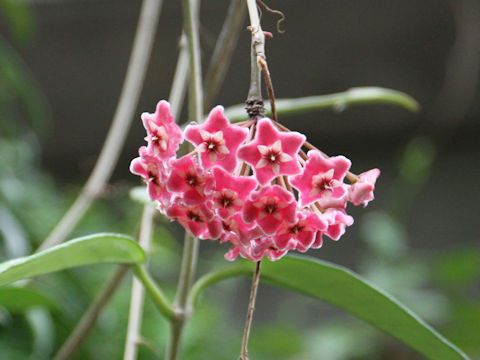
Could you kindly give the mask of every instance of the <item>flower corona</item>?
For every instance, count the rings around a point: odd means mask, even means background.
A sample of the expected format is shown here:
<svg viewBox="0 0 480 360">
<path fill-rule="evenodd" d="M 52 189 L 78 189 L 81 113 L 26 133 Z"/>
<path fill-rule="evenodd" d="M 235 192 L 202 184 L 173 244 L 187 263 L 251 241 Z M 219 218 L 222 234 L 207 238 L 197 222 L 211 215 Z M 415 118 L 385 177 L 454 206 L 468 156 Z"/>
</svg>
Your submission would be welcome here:
<svg viewBox="0 0 480 360">
<path fill-rule="evenodd" d="M 323 234 L 336 241 L 344 234 L 346 227 L 353 224 L 353 218 L 346 213 L 347 203 L 366 206 L 374 197 L 373 193 L 376 180 L 381 172 L 377 168 L 358 175 L 349 172 L 351 162 L 344 156 L 329 157 L 307 142 L 305 135 L 295 132 L 268 118 L 252 119 L 232 125 L 226 117 L 222 106 L 214 107 L 204 124 L 189 124 L 183 132 L 175 123 L 168 102 L 162 100 L 157 104 L 156 113 L 142 113 L 142 120 L 147 133 L 147 145 L 140 148 L 139 157 L 133 160 L 130 167 L 131 172 L 141 176 L 146 183 L 150 200 L 158 202 L 158 209 L 169 218 L 178 222 L 191 234 L 202 239 L 216 239 L 232 244 L 225 256 L 226 260 L 233 260 L 240 256 L 257 262 L 265 256 L 272 260 L 277 260 L 291 250 L 304 252 L 311 248 L 322 247 Z M 193 152 L 178 158 L 176 154 L 184 138 L 194 146 Z"/>
</svg>

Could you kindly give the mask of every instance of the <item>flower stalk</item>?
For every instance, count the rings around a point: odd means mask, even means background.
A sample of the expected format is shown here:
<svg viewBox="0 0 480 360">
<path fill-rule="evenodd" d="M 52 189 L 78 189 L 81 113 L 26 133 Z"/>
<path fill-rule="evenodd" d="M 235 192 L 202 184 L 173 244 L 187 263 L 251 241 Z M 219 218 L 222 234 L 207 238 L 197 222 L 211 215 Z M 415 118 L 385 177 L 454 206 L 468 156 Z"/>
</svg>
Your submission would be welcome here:
<svg viewBox="0 0 480 360">
<path fill-rule="evenodd" d="M 122 90 L 113 119 L 104 144 L 94 168 L 89 178 L 71 207 L 37 250 L 41 251 L 63 242 L 75 227 L 93 202 L 98 196 L 111 175 L 117 162 L 124 144 L 142 88 L 148 65 L 163 1 L 159 0 L 144 0 L 142 6 L 134 42 Z"/>
<path fill-rule="evenodd" d="M 246 321 L 244 331 L 242 342 L 241 353 L 239 360 L 248 360 L 248 341 L 250 333 L 251 326 L 253 318 L 253 314 L 255 309 L 255 305 L 260 276 L 261 264 L 261 260 L 256 263 L 256 265 L 252 281 L 249 303 L 248 305 Z"/>
<path fill-rule="evenodd" d="M 140 338 L 140 332 L 141 328 L 145 293 L 145 289 L 142 283 L 135 276 L 132 280 L 129 313 L 126 341 L 124 355 L 124 360 L 135 360 L 137 357 L 138 346 L 137 345 Z M 153 220 L 155 212 L 155 208 L 149 204 L 144 205 L 139 236 L 139 244 L 148 255 L 151 243 L 151 237 L 153 229 Z"/>
<path fill-rule="evenodd" d="M 184 245 L 180 275 L 174 306 L 175 316 L 171 322 L 171 327 L 170 338 L 166 349 L 165 360 L 171 360 L 177 359 L 180 347 L 180 343 L 184 326 L 191 312 L 187 305 L 188 296 L 195 276 L 198 256 L 199 239 L 185 232 Z M 190 68 L 189 119 L 201 123 L 203 116 L 203 93 L 201 69 L 199 33 L 198 34 L 199 23 L 198 16 L 199 0 L 183 0 L 182 5 L 184 24 L 184 29 L 188 45 L 190 64 Z"/>
<path fill-rule="evenodd" d="M 264 47 L 265 41 L 265 36 L 261 28 L 256 2 L 255 0 L 247 0 L 247 5 L 250 21 L 249 29 L 252 35 L 251 42 L 251 70 L 250 85 L 246 102 L 247 107 L 246 110 L 250 118 L 253 119 L 262 118 L 265 114 L 265 110 L 261 88 L 261 68 L 259 64 L 260 59 L 265 60 L 265 51 Z"/>
<path fill-rule="evenodd" d="M 220 34 L 218 37 L 216 44 L 210 63 L 205 79 L 205 89 L 204 108 L 211 108 L 224 80 L 232 55 L 240 34 L 239 30 L 245 19 L 245 12 L 244 0 L 230 0 L 229 8 Z"/>
</svg>

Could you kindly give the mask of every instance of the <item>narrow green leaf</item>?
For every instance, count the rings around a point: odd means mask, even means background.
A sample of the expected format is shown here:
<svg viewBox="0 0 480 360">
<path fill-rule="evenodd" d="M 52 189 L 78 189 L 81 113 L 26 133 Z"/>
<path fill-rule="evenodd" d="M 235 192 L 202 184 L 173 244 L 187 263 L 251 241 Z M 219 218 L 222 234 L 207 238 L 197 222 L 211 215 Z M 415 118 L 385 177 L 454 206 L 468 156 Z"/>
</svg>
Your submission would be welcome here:
<svg viewBox="0 0 480 360">
<path fill-rule="evenodd" d="M 468 358 L 462 351 L 443 337 L 405 306 L 388 294 L 372 285 L 348 269 L 312 258 L 304 257 L 287 257 L 277 262 L 265 261 L 262 265 L 262 277 L 265 282 L 320 299 L 340 308 L 359 318 L 364 320 L 379 328 L 430 359 L 455 360 Z"/>
<path fill-rule="evenodd" d="M 430 359 L 454 360 L 469 359 L 462 351 L 443 337 L 404 305 L 390 295 L 370 284 L 352 271 L 340 266 L 316 259 L 303 256 L 288 256 L 276 262 L 264 260 L 262 266 L 261 281 L 319 299 L 338 307 L 386 332 Z M 193 287 L 189 301 L 193 306 L 197 301 L 200 293 L 210 285 L 227 278 L 240 275 L 253 276 L 254 263 L 244 261 L 232 266 L 209 273 L 200 278 Z"/>
<path fill-rule="evenodd" d="M 21 57 L 16 50 L 0 37 L 0 78 L 3 84 L 10 93 L 15 95 L 22 104 L 33 129 L 37 135 L 45 135 L 46 131 L 50 123 L 50 113 L 47 104 L 48 102 L 45 95 L 36 83 L 33 75 L 29 69 L 24 63 Z M 12 3 L 12 0 L 7 1 Z"/>
<path fill-rule="evenodd" d="M 10 312 L 15 313 L 22 313 L 33 307 L 40 307 L 54 310 L 58 308 L 53 299 L 35 289 L 24 287 L 2 287 L 0 290 L 0 307 L 3 307 Z"/>
<path fill-rule="evenodd" d="M 27 43 L 35 33 L 35 23 L 31 4 L 29 4 L 16 0 L 0 0 L 0 9 L 4 12 L 4 16 L 8 22 L 15 40 L 23 44 Z"/>
<path fill-rule="evenodd" d="M 137 264 L 145 262 L 145 253 L 135 240 L 128 236 L 118 234 L 106 233 L 101 233 L 75 239 L 38 253 L 32 255 L 11 260 L 0 264 L 0 286 L 8 284 L 19 280 L 78 266 L 101 263 Z"/>
<path fill-rule="evenodd" d="M 327 109 L 333 109 L 341 111 L 352 105 L 359 105 L 382 104 L 393 105 L 402 107 L 412 112 L 417 112 L 420 108 L 418 102 L 410 96 L 402 92 L 390 89 L 375 87 L 356 87 L 340 93 L 305 97 L 290 99 L 276 99 L 277 115 L 282 116 L 291 115 Z M 231 122 L 239 122 L 247 119 L 244 104 L 240 104 L 229 107 L 224 112 Z M 271 111 L 267 103 L 267 115 L 271 115 Z"/>
</svg>

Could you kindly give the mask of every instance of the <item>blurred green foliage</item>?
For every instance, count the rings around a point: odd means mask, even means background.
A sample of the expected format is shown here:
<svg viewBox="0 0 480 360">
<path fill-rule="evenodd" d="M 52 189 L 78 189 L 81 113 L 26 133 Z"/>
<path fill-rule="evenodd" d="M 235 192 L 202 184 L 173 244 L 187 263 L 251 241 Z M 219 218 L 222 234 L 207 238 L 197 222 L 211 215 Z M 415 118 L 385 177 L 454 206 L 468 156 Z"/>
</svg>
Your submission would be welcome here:
<svg viewBox="0 0 480 360">
<path fill-rule="evenodd" d="M 29 42 L 32 38 L 36 27 L 33 14 L 30 5 L 22 1 L 16 0 L 0 0 L 0 10 L 3 14 L 4 18 L 8 21 L 10 30 L 15 41 L 22 44 Z"/>
</svg>

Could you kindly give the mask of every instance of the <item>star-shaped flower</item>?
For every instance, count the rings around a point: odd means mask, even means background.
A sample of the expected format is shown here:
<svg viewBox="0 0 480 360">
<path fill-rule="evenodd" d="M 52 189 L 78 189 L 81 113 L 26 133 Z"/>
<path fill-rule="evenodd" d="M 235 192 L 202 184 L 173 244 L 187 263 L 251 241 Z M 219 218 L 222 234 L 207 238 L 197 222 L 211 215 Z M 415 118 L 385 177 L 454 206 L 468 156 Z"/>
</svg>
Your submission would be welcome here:
<svg viewBox="0 0 480 360">
<path fill-rule="evenodd" d="M 257 225 L 253 223 L 247 224 L 242 218 L 240 214 L 236 214 L 231 217 L 227 219 L 222 219 L 223 232 L 221 238 L 221 242 L 231 242 L 235 244 L 241 244 L 244 246 L 249 246 L 251 241 L 264 235 L 264 233 Z"/>
<path fill-rule="evenodd" d="M 347 214 L 344 209 L 335 209 L 331 208 L 326 210 L 322 217 L 328 224 L 328 229 L 323 233 L 328 236 L 333 240 L 338 240 L 345 232 L 346 227 L 352 225 L 354 221 L 353 217 Z"/>
<path fill-rule="evenodd" d="M 256 180 L 252 177 L 234 176 L 228 173 L 220 167 L 213 167 L 213 173 L 215 181 L 215 185 L 213 193 L 213 206 L 221 217 L 225 219 L 236 213 L 240 212 L 250 193 L 256 188 L 257 184 Z"/>
<path fill-rule="evenodd" d="M 143 113 L 141 116 L 144 126 L 147 131 L 147 135 L 145 139 L 148 143 L 147 150 L 150 155 L 157 157 L 162 160 L 166 160 L 171 157 L 173 157 L 178 149 L 180 143 L 183 141 L 182 132 L 178 125 L 174 123 L 174 119 L 170 111 L 170 107 L 169 103 L 162 99 L 157 105 L 155 113 Z"/>
<path fill-rule="evenodd" d="M 373 192 L 375 188 L 376 181 L 380 174 L 380 169 L 373 169 L 359 175 L 357 181 L 350 187 L 348 196 L 350 201 L 355 205 L 363 205 L 365 208 L 370 201 L 374 199 L 374 196 Z"/>
<path fill-rule="evenodd" d="M 245 246 L 241 244 L 234 244 L 231 248 L 225 255 L 225 259 L 231 261 L 235 260 L 239 255 L 252 261 L 257 262 L 261 260 L 265 255 L 272 261 L 276 261 L 282 257 L 287 253 L 287 250 L 279 250 L 275 245 L 271 237 L 263 237 L 252 240 L 248 246 Z"/>
<path fill-rule="evenodd" d="M 245 204 L 243 211 L 243 219 L 248 223 L 255 221 L 265 233 L 267 235 L 274 235 L 283 222 L 294 223 L 296 214 L 296 202 L 292 194 L 278 185 L 266 186 L 255 192 L 253 192 L 250 198 Z"/>
<path fill-rule="evenodd" d="M 130 171 L 133 173 L 141 176 L 146 184 L 149 196 L 152 201 L 160 201 L 161 208 L 171 199 L 171 195 L 167 190 L 165 185 L 167 177 L 167 174 L 163 164 L 159 162 L 153 157 L 148 155 L 146 147 L 142 146 L 139 150 L 140 157 L 133 159 L 130 166 Z"/>
<path fill-rule="evenodd" d="M 305 141 L 305 136 L 296 132 L 279 132 L 273 125 L 271 119 L 265 118 L 259 121 L 256 128 L 257 132 L 254 141 L 240 147 L 238 151 L 238 157 L 251 165 L 254 169 L 257 180 L 262 185 L 264 185 L 277 176 L 282 175 L 295 175 L 302 171 L 297 159 L 297 154 L 300 148 Z"/>
<path fill-rule="evenodd" d="M 167 216 L 177 221 L 195 237 L 199 237 L 208 232 L 207 238 L 215 239 L 220 236 L 221 228 L 219 222 L 214 220 L 214 213 L 203 203 L 193 206 L 188 206 L 177 203 L 172 203 L 166 210 Z"/>
<path fill-rule="evenodd" d="M 278 249 L 287 250 L 295 249 L 304 252 L 308 250 L 314 242 L 317 231 L 326 231 L 328 227 L 328 223 L 315 213 L 313 213 L 305 210 L 297 213 L 297 221 L 293 224 L 288 224 L 284 223 L 274 238 L 274 241 Z"/>
<path fill-rule="evenodd" d="M 197 150 L 200 154 L 201 161 L 203 166 L 208 169 L 214 165 L 219 165 L 231 173 L 235 169 L 237 161 L 236 156 L 237 150 L 239 146 L 247 137 L 248 130 L 238 126 L 230 124 L 229 120 L 224 116 L 224 108 L 221 106 L 216 106 L 210 113 L 205 123 L 201 125 L 189 125 L 185 130 L 185 138 L 192 143 L 197 146 Z"/>
<path fill-rule="evenodd" d="M 326 158 L 319 152 L 315 150 L 308 151 L 308 160 L 305 165 L 304 170 L 302 174 L 291 178 L 291 184 L 299 191 L 300 205 L 305 206 L 315 201 L 319 201 L 320 205 L 324 208 L 330 207 L 330 202 L 339 203 L 335 200 L 342 199 L 346 194 L 346 187 L 342 182 L 351 164 L 350 160 L 343 156 L 338 156 Z"/>
<path fill-rule="evenodd" d="M 195 158 L 187 155 L 179 159 L 171 159 L 171 172 L 167 182 L 167 186 L 168 190 L 178 193 L 177 196 L 181 197 L 187 205 L 195 205 L 205 201 L 205 192 L 211 190 L 211 186 L 213 185 L 213 179 L 212 175 L 205 172 L 198 164 Z"/>
</svg>

